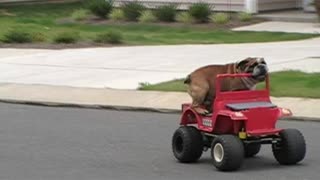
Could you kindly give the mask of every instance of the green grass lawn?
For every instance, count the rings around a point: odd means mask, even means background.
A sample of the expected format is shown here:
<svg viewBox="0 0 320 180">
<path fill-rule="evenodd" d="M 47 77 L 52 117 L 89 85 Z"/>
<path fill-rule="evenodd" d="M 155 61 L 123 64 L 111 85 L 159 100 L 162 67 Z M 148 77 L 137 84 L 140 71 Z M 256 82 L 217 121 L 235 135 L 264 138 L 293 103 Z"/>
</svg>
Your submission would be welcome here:
<svg viewBox="0 0 320 180">
<path fill-rule="evenodd" d="M 32 5 L 25 5 L 0 7 L 1 11 L 7 13 L 0 13 L 0 22 L 1 26 L 0 31 L 0 39 L 3 39 L 5 33 L 11 29 L 18 29 L 30 32 L 40 32 L 44 34 L 48 42 L 52 42 L 53 37 L 59 32 L 70 31 L 79 32 L 83 41 L 91 41 L 98 33 L 112 30 L 121 32 L 124 37 L 124 43 L 130 45 L 151 45 L 174 44 L 206 44 L 229 43 L 267 42 L 275 41 L 296 40 L 309 38 L 318 36 L 318 35 L 291 33 L 254 32 L 234 32 L 227 30 L 216 30 L 213 28 L 194 26 L 190 25 L 182 26 L 168 26 L 152 24 L 126 23 L 121 24 L 117 23 L 100 24 L 98 23 L 94 24 L 82 23 L 78 22 L 60 23 L 61 19 L 70 17 L 74 10 L 81 8 L 81 3 L 71 3 L 67 4 L 54 4 Z"/>
<path fill-rule="evenodd" d="M 295 97 L 316 98 L 320 98 L 320 73 L 305 73 L 298 71 L 283 71 L 271 73 L 270 77 L 271 89 L 271 95 L 277 97 Z M 161 83 L 152 85 L 145 84 L 140 87 L 140 90 L 146 90 L 169 91 L 173 91 L 186 92 L 186 85 L 183 84 L 183 79 L 178 79 L 180 80 L 175 80 Z M 258 88 L 264 87 L 264 85 L 259 83 Z"/>
</svg>

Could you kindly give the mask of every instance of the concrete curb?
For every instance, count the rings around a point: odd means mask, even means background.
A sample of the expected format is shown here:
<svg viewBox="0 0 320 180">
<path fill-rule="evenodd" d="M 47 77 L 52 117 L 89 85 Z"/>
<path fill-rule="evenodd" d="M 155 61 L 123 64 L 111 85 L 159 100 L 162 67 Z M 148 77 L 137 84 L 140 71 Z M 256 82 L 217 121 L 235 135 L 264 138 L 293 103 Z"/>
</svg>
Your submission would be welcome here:
<svg viewBox="0 0 320 180">
<path fill-rule="evenodd" d="M 180 113 L 181 104 L 187 102 L 191 102 L 191 98 L 187 93 L 177 92 L 142 91 L 128 90 L 120 90 L 100 88 L 95 89 L 91 88 L 84 88 L 60 86 L 36 85 L 14 84 L 4 84 L 0 86 L 0 102 L 20 104 L 37 105 L 55 107 L 71 107 L 80 108 L 103 109 L 138 111 L 144 111 L 166 113 Z M 288 98 L 279 98 L 271 97 L 272 102 L 276 104 L 280 107 L 291 109 L 291 110 L 295 116 L 288 119 L 291 120 L 318 121 L 320 122 L 320 113 L 317 107 L 320 107 L 320 99 Z"/>
<path fill-rule="evenodd" d="M 56 107 L 79 108 L 96 109 L 105 109 L 114 110 L 139 111 L 155 112 L 164 113 L 180 113 L 181 111 L 177 109 L 154 108 L 148 107 L 140 107 L 128 106 L 108 105 L 88 104 L 80 104 L 56 102 L 35 101 L 15 100 L 4 99 L 0 99 L 1 104 L 2 103 L 18 104 L 31 105 L 39 106 Z"/>
<path fill-rule="evenodd" d="M 320 122 L 320 118 L 307 117 L 299 116 L 294 116 L 290 117 L 280 119 L 282 120 L 286 120 L 295 121 L 303 121 Z"/>
<path fill-rule="evenodd" d="M 77 108 L 99 109 L 117 110 L 118 111 L 122 110 L 131 111 L 152 112 L 162 113 L 166 113 L 179 114 L 182 110 L 174 109 L 155 108 L 147 107 L 139 107 L 127 106 L 107 105 L 86 104 L 62 103 L 62 102 L 56 103 L 58 102 L 33 101 L 17 100 L 4 99 L 0 99 L 1 104 L 2 103 L 19 104 L 32 105 L 39 106 L 56 107 Z M 280 119 L 280 120 L 291 121 L 299 121 L 316 122 L 320 122 L 320 118 L 309 117 L 297 116 L 291 116 L 293 117 L 288 117 Z"/>
</svg>

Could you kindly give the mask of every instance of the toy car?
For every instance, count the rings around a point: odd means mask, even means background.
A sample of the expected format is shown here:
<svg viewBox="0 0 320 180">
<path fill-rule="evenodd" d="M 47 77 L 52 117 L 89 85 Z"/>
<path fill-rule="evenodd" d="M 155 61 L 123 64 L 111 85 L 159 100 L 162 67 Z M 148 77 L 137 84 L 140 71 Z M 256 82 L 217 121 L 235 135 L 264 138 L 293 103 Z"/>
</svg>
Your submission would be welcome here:
<svg viewBox="0 0 320 180">
<path fill-rule="evenodd" d="M 250 77 L 252 74 L 221 74 L 217 75 L 216 86 L 216 96 L 212 105 L 213 112 L 210 116 L 197 114 L 191 107 L 191 104 L 183 104 L 180 126 L 175 132 L 172 139 L 172 148 L 174 156 L 182 163 L 188 163 L 197 161 L 201 156 L 204 150 L 211 149 L 211 154 L 214 166 L 219 170 L 224 171 L 229 171 L 236 170 L 241 167 L 244 157 L 251 157 L 256 155 L 260 150 L 262 144 L 271 144 L 274 157 L 280 164 L 287 165 L 295 164 L 304 159 L 306 152 L 306 144 L 303 135 L 297 129 L 282 129 L 276 128 L 276 123 L 279 118 L 293 115 L 289 109 L 278 107 L 271 102 L 269 92 L 269 77 L 267 76 L 265 80 L 266 87 L 261 90 L 250 90 L 222 92 L 220 88 L 222 79 L 225 78 L 233 78 Z"/>
</svg>

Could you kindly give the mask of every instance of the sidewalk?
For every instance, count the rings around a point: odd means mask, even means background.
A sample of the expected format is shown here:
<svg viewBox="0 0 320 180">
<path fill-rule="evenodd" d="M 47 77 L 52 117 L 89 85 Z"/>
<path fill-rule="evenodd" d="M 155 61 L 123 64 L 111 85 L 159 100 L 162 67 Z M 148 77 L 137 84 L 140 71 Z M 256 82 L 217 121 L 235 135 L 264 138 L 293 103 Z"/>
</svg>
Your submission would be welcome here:
<svg viewBox="0 0 320 180">
<path fill-rule="evenodd" d="M 181 106 L 182 103 L 191 102 L 190 96 L 186 93 L 172 92 L 138 91 L 130 90 L 97 89 L 91 88 L 83 88 L 61 87 L 55 86 L 33 85 L 9 84 L 4 84 L 0 86 L 0 98 L 2 102 L 38 104 L 52 106 L 63 106 L 95 108 L 120 109 L 123 110 L 144 110 L 162 112 L 180 112 Z M 272 98 L 273 103 L 281 107 L 289 108 L 293 111 L 294 117 L 293 119 L 304 120 L 309 120 L 320 121 L 320 113 L 319 109 L 320 105 L 320 100 L 296 98 Z"/>
<path fill-rule="evenodd" d="M 318 18 L 316 13 L 314 12 L 315 13 L 306 12 L 302 10 L 289 10 L 285 11 L 273 11 L 262 13 L 260 13 L 254 16 L 268 20 L 274 21 L 291 22 L 301 22 L 306 23 L 306 22 L 310 23 L 314 23 L 318 22 Z"/>
</svg>

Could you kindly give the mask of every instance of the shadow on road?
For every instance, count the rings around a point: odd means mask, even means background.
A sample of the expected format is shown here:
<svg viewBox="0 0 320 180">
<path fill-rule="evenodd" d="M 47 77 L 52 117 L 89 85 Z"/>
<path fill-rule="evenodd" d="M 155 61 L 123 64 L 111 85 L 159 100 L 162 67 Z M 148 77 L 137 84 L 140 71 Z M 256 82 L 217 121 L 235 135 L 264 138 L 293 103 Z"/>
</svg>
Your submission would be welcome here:
<svg viewBox="0 0 320 180">
<path fill-rule="evenodd" d="M 274 157 L 257 156 L 256 157 L 248 158 L 245 159 L 240 170 L 242 171 L 240 172 L 251 172 L 264 171 L 273 170 L 271 171 L 278 170 L 288 170 L 298 168 L 306 167 L 307 165 L 302 162 L 302 163 L 294 165 L 288 166 L 284 166 L 277 163 L 275 159 L 272 158 Z M 205 164 L 209 166 L 211 165 L 213 167 L 212 159 L 210 158 L 201 158 L 198 162 L 197 164 Z"/>
</svg>

